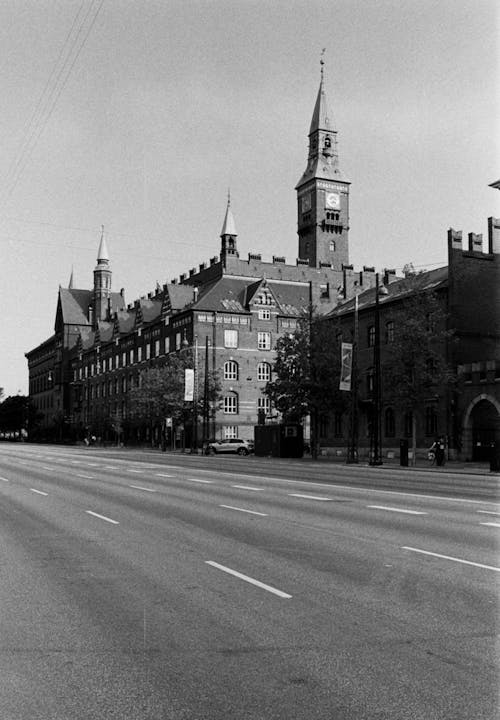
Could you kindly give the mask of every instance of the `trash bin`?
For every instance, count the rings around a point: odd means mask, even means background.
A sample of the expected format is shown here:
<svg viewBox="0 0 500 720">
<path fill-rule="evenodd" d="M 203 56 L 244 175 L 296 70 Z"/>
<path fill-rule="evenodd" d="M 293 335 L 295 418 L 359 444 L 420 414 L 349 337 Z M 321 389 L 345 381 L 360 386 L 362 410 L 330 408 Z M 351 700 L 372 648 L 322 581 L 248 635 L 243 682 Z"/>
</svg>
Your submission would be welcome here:
<svg viewBox="0 0 500 720">
<path fill-rule="evenodd" d="M 500 441 L 496 441 L 492 443 L 490 453 L 490 472 L 500 472 Z"/>
<path fill-rule="evenodd" d="M 407 467 L 408 465 L 408 454 L 409 444 L 407 438 L 403 439 L 400 439 L 400 465 Z"/>
</svg>

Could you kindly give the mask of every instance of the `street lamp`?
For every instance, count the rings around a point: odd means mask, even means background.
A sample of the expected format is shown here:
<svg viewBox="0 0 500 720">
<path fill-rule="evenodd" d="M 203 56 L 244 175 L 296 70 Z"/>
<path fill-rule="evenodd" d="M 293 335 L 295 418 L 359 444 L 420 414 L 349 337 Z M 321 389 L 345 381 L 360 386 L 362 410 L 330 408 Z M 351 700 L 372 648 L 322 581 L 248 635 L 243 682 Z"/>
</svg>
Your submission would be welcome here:
<svg viewBox="0 0 500 720">
<path fill-rule="evenodd" d="M 380 295 L 387 295 L 388 291 L 385 285 L 379 286 L 379 274 L 376 272 L 375 297 L 374 333 L 373 378 L 373 394 L 372 413 L 370 433 L 370 451 L 369 464 L 373 466 L 379 466 L 383 464 L 381 442 L 381 374 L 380 351 L 380 316 L 379 299 Z"/>
<path fill-rule="evenodd" d="M 358 295 L 357 292 L 355 296 L 354 317 L 354 329 L 352 347 L 351 389 L 351 399 L 350 422 L 349 438 L 347 454 L 347 463 L 358 463 L 358 379 L 357 362 L 359 331 L 359 306 Z"/>
</svg>

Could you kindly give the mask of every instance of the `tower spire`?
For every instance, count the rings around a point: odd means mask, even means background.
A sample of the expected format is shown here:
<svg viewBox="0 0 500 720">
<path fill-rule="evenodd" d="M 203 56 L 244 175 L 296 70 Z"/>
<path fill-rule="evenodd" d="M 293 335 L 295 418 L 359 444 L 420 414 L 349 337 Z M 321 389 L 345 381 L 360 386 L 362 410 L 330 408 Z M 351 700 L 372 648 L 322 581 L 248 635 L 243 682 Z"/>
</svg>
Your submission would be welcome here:
<svg viewBox="0 0 500 720">
<path fill-rule="evenodd" d="M 71 272 L 69 281 L 68 285 L 68 289 L 73 289 L 74 277 L 74 269 L 72 264 L 71 268 Z"/>
<path fill-rule="evenodd" d="M 237 233 L 233 214 L 231 208 L 231 200 L 230 191 L 228 188 L 227 205 L 224 220 L 220 236 L 221 238 L 221 259 L 225 268 L 227 264 L 227 257 L 230 256 L 238 257 L 237 245 L 236 241 Z"/>
<path fill-rule="evenodd" d="M 97 264 L 94 270 L 93 316 L 93 323 L 96 328 L 98 322 L 108 318 L 110 305 L 111 293 L 111 281 L 112 273 L 109 264 L 109 256 L 104 233 L 104 227 L 102 224 L 100 241 L 97 256 Z"/>
</svg>

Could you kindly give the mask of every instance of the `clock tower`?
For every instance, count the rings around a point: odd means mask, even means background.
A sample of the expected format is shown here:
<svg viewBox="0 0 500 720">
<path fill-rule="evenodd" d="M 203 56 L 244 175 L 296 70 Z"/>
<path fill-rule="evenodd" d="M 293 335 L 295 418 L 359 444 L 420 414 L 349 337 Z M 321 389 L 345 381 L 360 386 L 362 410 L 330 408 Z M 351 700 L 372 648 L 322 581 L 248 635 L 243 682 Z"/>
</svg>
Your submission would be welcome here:
<svg viewBox="0 0 500 720">
<path fill-rule="evenodd" d="M 322 264 L 328 264 L 338 269 L 349 262 L 348 241 L 349 219 L 349 183 L 339 169 L 337 147 L 337 135 L 327 104 L 324 86 L 323 58 L 321 64 L 321 80 L 309 132 L 309 146 L 307 167 L 296 187 L 298 204 L 298 257 L 303 260 L 308 260 L 311 267 L 318 267 Z"/>
</svg>

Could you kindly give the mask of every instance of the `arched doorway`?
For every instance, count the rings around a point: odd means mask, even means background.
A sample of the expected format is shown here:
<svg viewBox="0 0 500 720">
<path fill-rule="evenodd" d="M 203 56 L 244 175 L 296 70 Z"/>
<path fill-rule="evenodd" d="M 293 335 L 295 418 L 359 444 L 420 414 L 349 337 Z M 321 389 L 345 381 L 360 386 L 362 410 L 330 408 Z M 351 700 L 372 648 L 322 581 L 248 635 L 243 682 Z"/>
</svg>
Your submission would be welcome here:
<svg viewBox="0 0 500 720">
<path fill-rule="evenodd" d="M 500 410 L 494 400 L 486 396 L 479 397 L 469 410 L 468 417 L 472 443 L 472 461 L 484 462 L 489 461 L 491 455 L 491 451 L 494 441 L 500 439 Z"/>
</svg>

